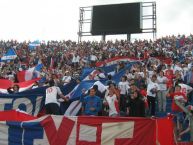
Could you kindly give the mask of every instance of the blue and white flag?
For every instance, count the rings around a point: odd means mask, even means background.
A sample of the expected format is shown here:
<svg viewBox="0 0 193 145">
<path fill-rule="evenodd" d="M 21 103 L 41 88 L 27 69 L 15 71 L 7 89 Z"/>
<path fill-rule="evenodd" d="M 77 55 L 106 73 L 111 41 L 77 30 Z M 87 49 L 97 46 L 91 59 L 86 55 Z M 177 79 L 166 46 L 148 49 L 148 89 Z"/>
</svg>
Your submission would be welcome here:
<svg viewBox="0 0 193 145">
<path fill-rule="evenodd" d="M 28 46 L 30 50 L 34 50 L 36 47 L 40 46 L 40 41 L 39 40 L 35 40 L 37 41 L 33 41 L 31 44 L 30 42 Z"/>
<path fill-rule="evenodd" d="M 17 55 L 14 50 L 15 49 L 11 48 L 7 51 L 6 55 L 5 53 L 1 59 L 1 61 L 7 61 L 14 60 L 17 56 Z"/>
</svg>

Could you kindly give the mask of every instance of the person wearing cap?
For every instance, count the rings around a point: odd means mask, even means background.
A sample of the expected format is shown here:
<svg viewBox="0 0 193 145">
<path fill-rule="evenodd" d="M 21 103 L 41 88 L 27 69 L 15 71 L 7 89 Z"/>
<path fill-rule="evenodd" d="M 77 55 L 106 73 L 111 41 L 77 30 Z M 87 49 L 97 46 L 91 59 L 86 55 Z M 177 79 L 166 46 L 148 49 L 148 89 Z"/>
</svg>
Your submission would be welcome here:
<svg viewBox="0 0 193 145">
<path fill-rule="evenodd" d="M 64 100 L 62 101 L 68 101 L 68 97 L 67 99 L 62 93 L 59 87 L 55 86 L 55 84 L 54 80 L 50 80 L 49 82 L 49 86 L 46 90 L 46 97 L 45 102 L 46 114 L 60 115 L 60 100 L 59 102 L 58 96 Z"/>
</svg>

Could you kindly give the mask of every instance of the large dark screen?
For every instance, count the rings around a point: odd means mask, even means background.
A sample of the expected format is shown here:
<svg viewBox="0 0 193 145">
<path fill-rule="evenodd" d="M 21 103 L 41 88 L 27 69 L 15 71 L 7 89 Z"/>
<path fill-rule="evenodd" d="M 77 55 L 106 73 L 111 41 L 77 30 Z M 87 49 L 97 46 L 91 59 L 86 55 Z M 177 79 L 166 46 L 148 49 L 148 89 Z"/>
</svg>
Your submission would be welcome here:
<svg viewBox="0 0 193 145">
<path fill-rule="evenodd" d="M 107 5 L 93 6 L 92 17 L 91 30 L 91 34 L 93 35 L 120 34 L 125 34 L 140 33 L 142 32 L 141 27 L 141 16 L 140 9 L 141 11 L 140 4 L 141 3 L 130 3 L 126 4 L 119 4 Z"/>
</svg>

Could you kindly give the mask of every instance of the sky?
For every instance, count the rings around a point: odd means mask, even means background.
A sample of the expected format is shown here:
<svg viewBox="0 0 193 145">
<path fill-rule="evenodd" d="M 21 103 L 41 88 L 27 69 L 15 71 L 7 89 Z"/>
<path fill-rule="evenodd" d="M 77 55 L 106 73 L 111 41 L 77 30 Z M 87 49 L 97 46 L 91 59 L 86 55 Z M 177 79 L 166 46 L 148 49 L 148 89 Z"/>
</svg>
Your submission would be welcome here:
<svg viewBox="0 0 193 145">
<path fill-rule="evenodd" d="M 66 40 L 70 39 L 76 41 L 78 40 L 78 34 L 77 36 L 78 29 L 79 11 L 79 7 L 88 6 L 108 4 L 125 3 L 136 2 L 136 0 L 0 0 L 0 20 L 0 39 L 6 40 L 15 39 L 20 41 L 29 40 Z M 173 35 L 184 34 L 188 35 L 193 32 L 193 20 L 192 16 L 193 12 L 193 0 L 155 0 L 157 7 L 157 37 L 160 37 L 168 35 Z M 107 36 L 107 39 L 126 39 L 126 35 L 115 35 L 113 36 Z M 132 35 L 132 38 L 148 39 L 152 37 L 152 35 Z M 82 39 L 85 40 L 98 40 L 102 37 L 93 37 L 89 36 Z M 88 25 L 83 28 L 88 30 Z M 148 0 L 142 0 L 143 3 Z"/>
</svg>

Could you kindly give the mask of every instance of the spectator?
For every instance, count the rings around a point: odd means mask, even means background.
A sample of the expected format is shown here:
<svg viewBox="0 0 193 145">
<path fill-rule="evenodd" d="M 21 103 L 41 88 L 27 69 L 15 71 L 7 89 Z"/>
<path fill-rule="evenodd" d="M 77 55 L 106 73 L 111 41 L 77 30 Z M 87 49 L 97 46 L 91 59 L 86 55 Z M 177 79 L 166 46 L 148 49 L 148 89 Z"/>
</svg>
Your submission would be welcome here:
<svg viewBox="0 0 193 145">
<path fill-rule="evenodd" d="M 60 115 L 60 108 L 59 110 L 60 103 L 58 99 L 58 94 L 60 98 L 64 99 L 64 101 L 66 101 L 69 99 L 65 97 L 62 93 L 59 87 L 56 87 L 55 84 L 54 80 L 50 80 L 49 82 L 49 86 L 46 90 L 46 97 L 45 102 L 46 114 Z"/>
<path fill-rule="evenodd" d="M 155 116 L 156 99 L 157 93 L 159 89 L 159 85 L 156 83 L 157 77 L 156 75 L 153 75 L 151 79 L 147 79 L 147 85 L 148 83 L 147 88 L 147 93 L 148 103 L 151 113 L 149 113 L 153 116 Z"/>
<path fill-rule="evenodd" d="M 69 83 L 70 83 L 70 82 L 72 78 L 69 71 L 66 71 L 65 74 L 62 79 L 63 85 L 65 85 Z"/>
<path fill-rule="evenodd" d="M 19 91 L 19 87 L 20 89 L 19 85 L 15 84 L 15 85 L 12 86 L 14 87 L 9 87 L 7 90 L 9 94 L 12 94 L 20 92 Z"/>
<path fill-rule="evenodd" d="M 129 116 L 136 117 L 144 117 L 145 115 L 145 106 L 144 102 L 137 91 L 135 91 L 130 94 L 131 95 L 131 99 L 130 101 L 127 105 L 127 113 Z"/>
<path fill-rule="evenodd" d="M 128 93 L 128 91 L 129 85 L 127 81 L 127 77 L 126 76 L 122 76 L 121 79 L 121 80 L 118 85 L 118 86 L 120 93 L 120 112 L 121 110 L 124 114 L 126 111 L 126 97 Z"/>
<path fill-rule="evenodd" d="M 161 111 L 166 112 L 166 99 L 167 89 L 166 82 L 167 84 L 167 79 L 164 75 L 164 72 L 162 71 L 160 71 L 158 76 L 157 79 L 158 84 L 159 88 L 159 90 L 157 94 L 158 98 L 158 106 L 160 113 Z"/>
<path fill-rule="evenodd" d="M 109 107 L 109 116 L 114 117 L 119 116 L 119 108 L 118 95 L 117 97 L 115 91 L 114 93 L 114 88 L 110 87 L 108 92 L 105 96 L 103 103 L 107 106 Z"/>
<path fill-rule="evenodd" d="M 167 95 L 171 97 L 173 101 L 172 102 L 172 110 L 173 114 L 175 114 L 177 118 L 176 123 L 177 123 L 175 127 L 175 133 L 177 136 L 177 132 L 181 132 L 182 130 L 182 124 L 184 119 L 183 116 L 183 112 L 181 108 L 177 105 L 175 101 L 177 100 L 178 101 L 182 104 L 183 107 L 187 101 L 187 96 L 185 96 L 185 94 L 181 92 L 181 87 L 178 85 L 175 86 L 175 91 L 172 93 L 171 93 Z"/>
<path fill-rule="evenodd" d="M 92 88 L 95 90 L 95 95 L 102 99 L 104 98 L 104 94 L 101 93 L 98 89 L 98 85 L 94 85 Z"/>
<path fill-rule="evenodd" d="M 102 106 L 101 99 L 97 96 L 94 94 L 96 93 L 94 88 L 93 88 L 88 92 L 90 92 L 89 95 L 83 98 L 82 114 L 85 115 L 97 116 L 99 112 L 100 111 Z"/>
<path fill-rule="evenodd" d="M 74 68 L 75 66 L 76 70 L 79 65 L 80 59 L 80 58 L 78 54 L 76 52 L 73 56 L 72 63 Z"/>
</svg>

